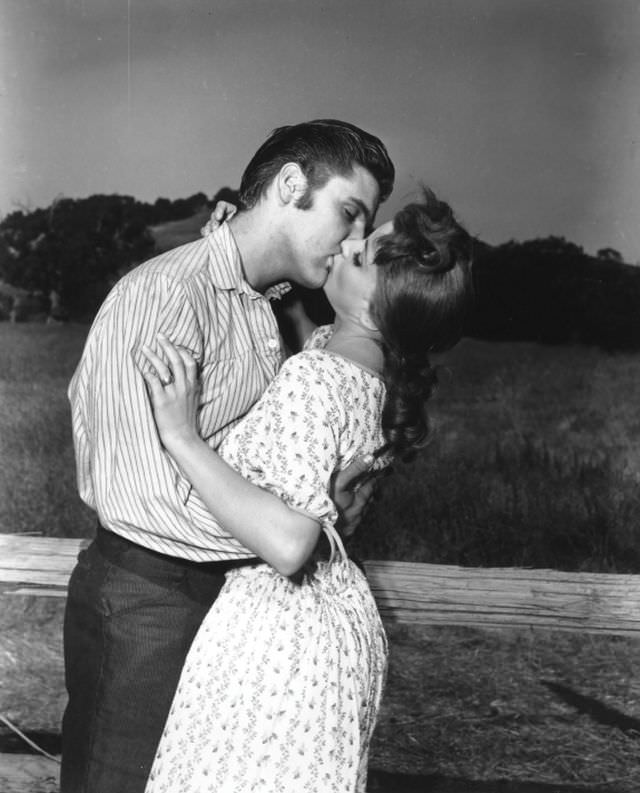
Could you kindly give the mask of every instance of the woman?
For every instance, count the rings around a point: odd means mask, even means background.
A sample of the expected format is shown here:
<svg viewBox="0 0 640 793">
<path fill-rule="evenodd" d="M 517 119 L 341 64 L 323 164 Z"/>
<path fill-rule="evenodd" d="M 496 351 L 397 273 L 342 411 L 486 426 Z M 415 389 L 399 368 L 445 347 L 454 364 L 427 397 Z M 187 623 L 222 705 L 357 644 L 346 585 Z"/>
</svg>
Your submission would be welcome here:
<svg viewBox="0 0 640 793">
<path fill-rule="evenodd" d="M 190 649 L 146 789 L 148 793 L 164 791 L 234 793 L 249 791 L 365 792 L 368 750 L 382 695 L 387 661 L 386 637 L 371 593 L 360 569 L 348 559 L 335 526 L 338 516 L 327 492 L 332 475 L 358 455 L 370 454 L 380 470 L 395 456 L 406 456 L 425 442 L 428 427 L 425 405 L 437 381 L 428 354 L 451 347 L 459 338 L 471 288 L 469 236 L 455 220 L 449 207 L 425 190 L 424 203 L 409 205 L 365 240 L 348 240 L 334 261 L 324 290 L 336 313 L 335 324 L 316 330 L 303 352 L 289 358 L 260 401 L 229 434 L 216 455 L 198 435 L 196 418 L 197 382 L 195 362 L 164 339 L 159 339 L 164 358 L 146 349 L 152 368 L 144 373 L 163 445 L 223 527 L 265 562 L 233 570 Z"/>
</svg>

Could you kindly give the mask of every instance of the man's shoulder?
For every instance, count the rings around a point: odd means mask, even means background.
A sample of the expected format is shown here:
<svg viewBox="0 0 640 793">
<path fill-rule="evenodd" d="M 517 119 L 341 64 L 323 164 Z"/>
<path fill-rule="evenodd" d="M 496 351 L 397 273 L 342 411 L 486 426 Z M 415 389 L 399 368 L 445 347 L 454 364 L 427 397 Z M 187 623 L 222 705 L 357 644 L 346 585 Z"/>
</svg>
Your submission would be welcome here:
<svg viewBox="0 0 640 793">
<path fill-rule="evenodd" d="M 163 252 L 136 267 L 129 275 L 135 280 L 140 279 L 144 281 L 148 279 L 162 278 L 186 285 L 189 281 L 203 278 L 215 285 L 219 280 L 224 285 L 229 278 L 235 281 L 237 266 L 237 252 L 226 228 L 221 227 L 214 231 L 193 241 Z"/>
<path fill-rule="evenodd" d="M 193 241 L 165 251 L 140 264 L 132 273 L 141 276 L 165 275 L 169 277 L 184 278 L 206 267 L 209 260 L 208 243 L 203 237 Z"/>
<path fill-rule="evenodd" d="M 205 240 L 200 239 L 161 253 L 137 265 L 119 280 L 114 288 L 114 297 L 118 294 L 123 295 L 131 291 L 136 292 L 148 290 L 152 291 L 162 283 L 169 288 L 189 288 L 189 283 L 206 277 L 209 264 L 208 247 Z"/>
</svg>

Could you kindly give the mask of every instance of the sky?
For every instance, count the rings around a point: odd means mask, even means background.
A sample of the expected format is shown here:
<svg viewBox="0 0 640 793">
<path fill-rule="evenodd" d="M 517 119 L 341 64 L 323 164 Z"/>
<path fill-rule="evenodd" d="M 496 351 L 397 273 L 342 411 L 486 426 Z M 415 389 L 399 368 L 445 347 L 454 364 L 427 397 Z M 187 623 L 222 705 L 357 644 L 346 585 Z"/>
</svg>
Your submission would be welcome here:
<svg viewBox="0 0 640 793">
<path fill-rule="evenodd" d="M 382 137 L 397 168 L 396 189 L 377 217 L 384 222 L 425 183 L 451 204 L 468 230 L 491 244 L 556 235 L 583 246 L 588 253 L 612 246 L 629 262 L 640 263 L 640 0 L 146 0 L 0 0 L 0 214 L 48 206 L 56 197 L 82 198 L 97 193 L 130 195 L 141 201 L 184 198 L 201 191 L 211 197 L 221 186 L 238 186 L 244 165 L 274 127 L 315 118 L 340 117 Z"/>
</svg>

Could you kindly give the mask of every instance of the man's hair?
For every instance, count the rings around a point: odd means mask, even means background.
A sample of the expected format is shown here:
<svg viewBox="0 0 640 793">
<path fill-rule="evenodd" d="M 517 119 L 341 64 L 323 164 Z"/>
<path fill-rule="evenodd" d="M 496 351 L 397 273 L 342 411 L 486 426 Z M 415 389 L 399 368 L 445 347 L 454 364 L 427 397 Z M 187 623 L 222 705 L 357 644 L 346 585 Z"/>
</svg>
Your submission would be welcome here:
<svg viewBox="0 0 640 793">
<path fill-rule="evenodd" d="M 307 179 L 307 189 L 296 205 L 302 210 L 311 207 L 313 191 L 323 186 L 334 175 L 345 176 L 351 174 L 356 165 L 363 167 L 375 178 L 379 186 L 380 202 L 386 201 L 393 188 L 395 170 L 384 145 L 378 138 L 351 124 L 337 120 L 325 119 L 276 128 L 258 150 L 246 168 L 242 177 L 239 193 L 240 202 L 243 209 L 251 209 L 265 193 L 269 185 L 286 163 L 292 162 L 298 164 Z"/>
</svg>

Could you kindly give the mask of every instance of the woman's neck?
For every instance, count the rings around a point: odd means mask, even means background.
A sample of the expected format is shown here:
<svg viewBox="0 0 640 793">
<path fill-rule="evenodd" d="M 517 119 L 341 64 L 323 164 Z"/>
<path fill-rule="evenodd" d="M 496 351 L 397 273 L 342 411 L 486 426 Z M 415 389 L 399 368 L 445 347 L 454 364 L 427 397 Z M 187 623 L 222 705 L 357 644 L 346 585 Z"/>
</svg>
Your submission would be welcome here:
<svg viewBox="0 0 640 793">
<path fill-rule="evenodd" d="M 341 321 L 340 318 L 336 318 L 332 335 L 326 346 L 328 350 L 337 353 L 346 358 L 379 374 L 382 374 L 384 359 L 382 347 L 376 332 L 362 326 Z"/>
</svg>

